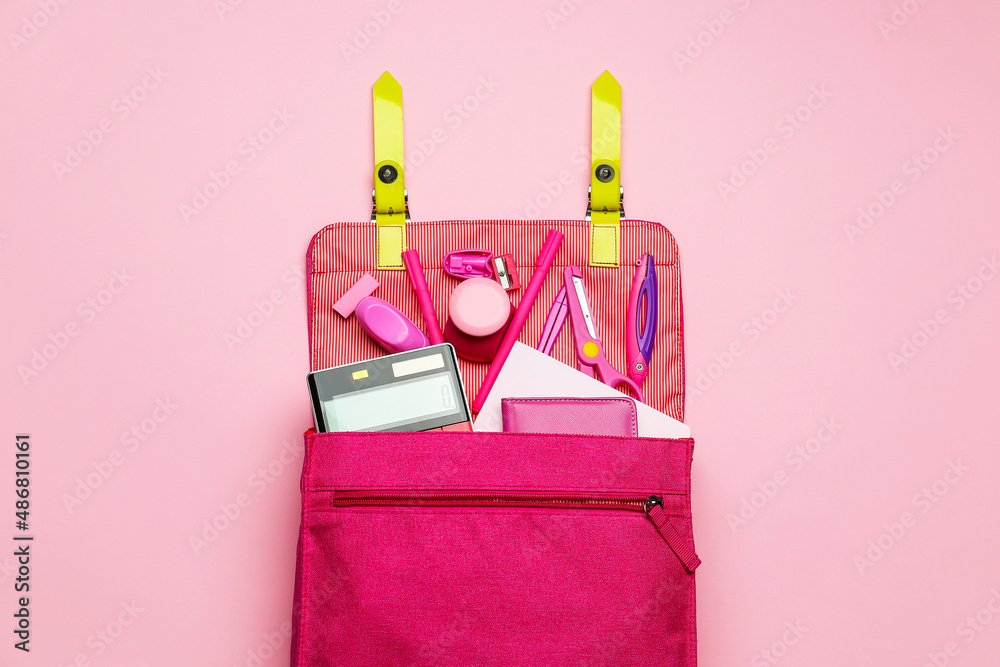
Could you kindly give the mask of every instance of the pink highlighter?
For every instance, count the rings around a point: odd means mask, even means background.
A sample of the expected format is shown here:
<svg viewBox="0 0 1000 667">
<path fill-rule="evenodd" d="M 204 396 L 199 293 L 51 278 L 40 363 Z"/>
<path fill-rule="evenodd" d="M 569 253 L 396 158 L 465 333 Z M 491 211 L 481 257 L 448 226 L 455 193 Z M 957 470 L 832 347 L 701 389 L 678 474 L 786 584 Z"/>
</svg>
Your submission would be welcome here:
<svg viewBox="0 0 1000 667">
<path fill-rule="evenodd" d="M 436 345 L 444 342 L 434 307 L 419 256 L 416 250 L 411 249 L 400 253 L 402 258 L 412 287 L 416 295 L 427 329 L 430 343 Z"/>
</svg>

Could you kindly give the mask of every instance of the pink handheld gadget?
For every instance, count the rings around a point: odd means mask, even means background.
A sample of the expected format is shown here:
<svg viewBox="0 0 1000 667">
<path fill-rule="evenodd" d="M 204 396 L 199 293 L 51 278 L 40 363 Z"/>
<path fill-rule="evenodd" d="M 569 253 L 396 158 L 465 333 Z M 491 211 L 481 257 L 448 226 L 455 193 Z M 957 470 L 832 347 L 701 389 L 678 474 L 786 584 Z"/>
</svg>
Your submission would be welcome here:
<svg viewBox="0 0 1000 667">
<path fill-rule="evenodd" d="M 428 337 L 402 313 L 389 303 L 377 297 L 369 296 L 360 300 L 355 308 L 354 313 L 365 332 L 390 353 L 409 351 L 430 345 Z"/>
</svg>

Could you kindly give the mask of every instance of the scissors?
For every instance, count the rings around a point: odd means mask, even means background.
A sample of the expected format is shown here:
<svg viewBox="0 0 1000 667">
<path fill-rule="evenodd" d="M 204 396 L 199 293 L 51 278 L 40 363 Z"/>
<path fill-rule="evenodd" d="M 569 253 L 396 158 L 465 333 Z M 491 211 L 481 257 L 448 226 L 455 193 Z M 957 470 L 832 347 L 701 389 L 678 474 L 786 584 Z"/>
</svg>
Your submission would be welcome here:
<svg viewBox="0 0 1000 667">
<path fill-rule="evenodd" d="M 616 388 L 623 384 L 629 388 L 641 402 L 645 402 L 640 386 L 634 381 L 615 370 L 607 360 L 599 337 L 580 269 L 575 266 L 567 266 L 564 272 L 565 286 L 569 312 L 580 370 L 591 377 L 595 377 L 608 386 Z"/>
</svg>

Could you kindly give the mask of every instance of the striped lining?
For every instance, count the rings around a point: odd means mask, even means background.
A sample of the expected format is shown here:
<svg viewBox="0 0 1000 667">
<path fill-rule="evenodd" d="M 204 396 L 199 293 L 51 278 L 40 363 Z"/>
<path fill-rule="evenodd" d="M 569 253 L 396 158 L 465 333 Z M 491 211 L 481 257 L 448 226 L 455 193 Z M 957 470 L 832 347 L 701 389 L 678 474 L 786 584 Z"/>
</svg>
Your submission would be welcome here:
<svg viewBox="0 0 1000 667">
<path fill-rule="evenodd" d="M 522 288 L 509 294 L 515 306 L 532 274 L 536 258 L 550 229 L 558 229 L 566 236 L 518 340 L 536 348 L 549 308 L 563 282 L 563 269 L 568 265 L 580 266 L 609 363 L 622 372 L 625 368 L 625 315 L 636 263 L 646 251 L 655 256 L 659 293 L 659 313 L 655 347 L 649 373 L 642 388 L 649 405 L 683 421 L 684 398 L 683 319 L 677 245 L 669 231 L 661 224 L 627 219 L 621 222 L 622 265 L 618 268 L 588 267 L 589 224 L 583 220 L 549 221 L 470 220 L 407 223 L 407 244 L 419 253 L 442 329 L 446 320 L 448 300 L 457 280 L 445 274 L 440 264 L 445 253 L 462 249 L 487 249 L 496 255 L 511 254 L 515 260 Z M 390 302 L 424 330 L 423 317 L 404 270 L 375 270 L 375 227 L 374 223 L 332 223 L 314 236 L 307 254 L 309 338 L 312 371 L 382 356 L 385 352 L 364 333 L 354 317 L 345 320 L 332 309 L 332 304 L 367 271 L 381 284 L 375 295 Z M 470 403 L 484 379 L 489 365 L 459 360 Z M 577 364 L 568 318 L 551 354 L 574 368 Z"/>
</svg>

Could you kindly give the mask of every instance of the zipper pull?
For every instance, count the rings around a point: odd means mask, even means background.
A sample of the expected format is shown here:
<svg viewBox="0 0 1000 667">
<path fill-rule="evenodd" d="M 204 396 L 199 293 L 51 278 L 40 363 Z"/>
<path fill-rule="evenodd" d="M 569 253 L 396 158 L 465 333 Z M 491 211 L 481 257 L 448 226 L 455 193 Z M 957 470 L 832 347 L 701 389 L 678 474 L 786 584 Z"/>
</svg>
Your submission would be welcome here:
<svg viewBox="0 0 1000 667">
<path fill-rule="evenodd" d="M 663 499 L 659 496 L 652 495 L 644 502 L 644 510 L 660 534 L 677 556 L 687 571 L 691 574 L 700 565 L 701 561 L 687 541 L 679 534 L 667 514 L 663 509 Z"/>
</svg>

